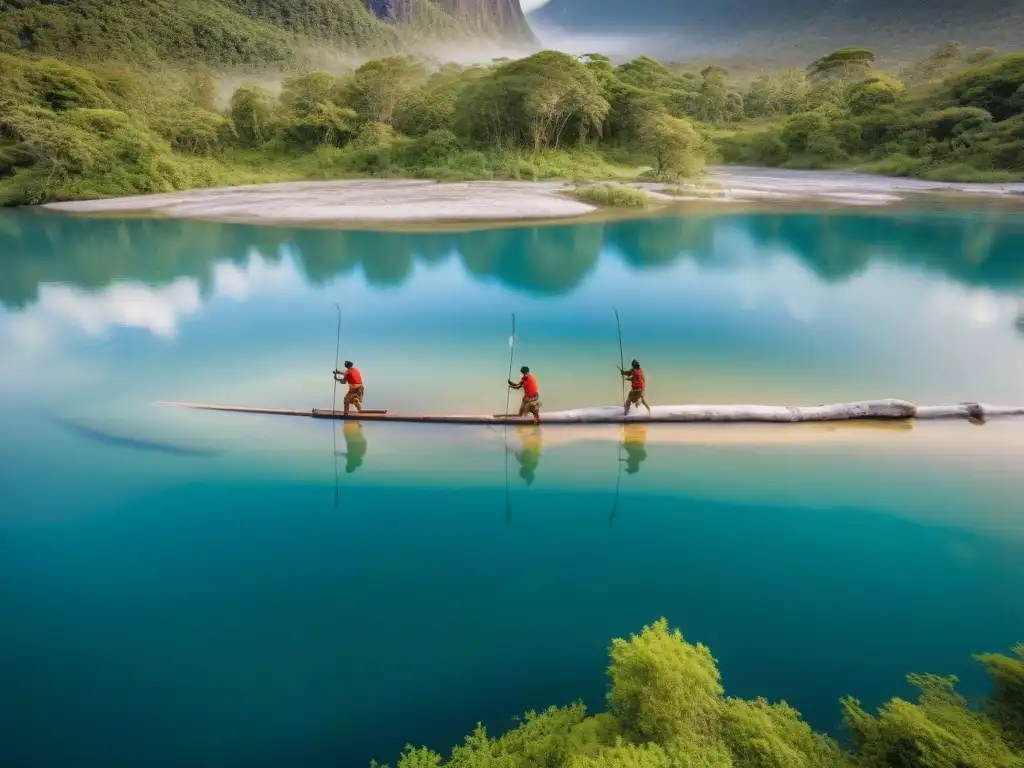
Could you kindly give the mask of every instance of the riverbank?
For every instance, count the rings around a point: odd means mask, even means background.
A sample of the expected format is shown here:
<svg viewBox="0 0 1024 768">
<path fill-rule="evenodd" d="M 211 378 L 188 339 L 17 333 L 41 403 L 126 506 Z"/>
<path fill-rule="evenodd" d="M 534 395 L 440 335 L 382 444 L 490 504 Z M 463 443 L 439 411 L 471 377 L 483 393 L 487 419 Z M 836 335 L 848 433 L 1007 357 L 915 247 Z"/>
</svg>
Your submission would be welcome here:
<svg viewBox="0 0 1024 768">
<path fill-rule="evenodd" d="M 123 215 L 156 215 L 183 218 L 270 223 L 331 224 L 402 224 L 490 222 L 575 219 L 608 211 L 569 196 L 578 185 L 568 182 L 479 181 L 448 183 L 426 180 L 343 180 L 323 182 L 300 182 L 204 189 L 162 194 L 46 204 L 45 209 L 82 214 Z M 638 182 L 629 185 L 646 191 L 653 208 L 691 208 L 697 204 L 725 205 L 758 204 L 807 204 L 842 206 L 890 206 L 923 196 L 954 196 L 983 197 L 1024 206 L 1024 184 L 943 183 L 842 172 L 791 171 L 722 166 L 693 183 L 674 185 Z"/>
</svg>

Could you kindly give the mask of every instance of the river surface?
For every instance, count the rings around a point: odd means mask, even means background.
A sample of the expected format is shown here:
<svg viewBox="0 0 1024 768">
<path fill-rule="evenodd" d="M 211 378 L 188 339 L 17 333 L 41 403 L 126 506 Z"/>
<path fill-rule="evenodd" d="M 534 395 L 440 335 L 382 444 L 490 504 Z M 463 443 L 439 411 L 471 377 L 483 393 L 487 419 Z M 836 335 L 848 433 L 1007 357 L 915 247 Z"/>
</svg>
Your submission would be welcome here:
<svg viewBox="0 0 1024 768">
<path fill-rule="evenodd" d="M 608 642 L 662 616 L 714 652 L 730 695 L 788 700 L 816 727 L 840 734 L 839 696 L 852 693 L 869 706 L 909 691 L 907 672 L 957 674 L 968 693 L 984 690 L 970 655 L 1024 641 L 1024 422 L 777 426 L 677 425 L 508 428 L 326 423 L 309 419 L 182 410 L 153 403 L 183 401 L 304 409 L 330 407 L 339 303 L 342 353 L 364 371 L 367 407 L 406 412 L 496 413 L 505 406 L 511 314 L 516 314 L 515 362 L 537 373 L 546 410 L 608 404 L 620 398 L 616 306 L 626 355 L 645 364 L 650 402 L 810 404 L 893 396 L 921 403 L 1024 403 L 1024 216 L 987 211 L 903 212 L 748 214 L 430 234 L 350 232 L 143 219 L 93 219 L 0 211 L 0 722 L 10 768 L 134 767 L 319 768 L 392 762 L 407 741 L 446 751 L 481 720 L 494 732 L 510 727 L 513 715 L 582 698 L 592 710 L 603 705 Z"/>
</svg>

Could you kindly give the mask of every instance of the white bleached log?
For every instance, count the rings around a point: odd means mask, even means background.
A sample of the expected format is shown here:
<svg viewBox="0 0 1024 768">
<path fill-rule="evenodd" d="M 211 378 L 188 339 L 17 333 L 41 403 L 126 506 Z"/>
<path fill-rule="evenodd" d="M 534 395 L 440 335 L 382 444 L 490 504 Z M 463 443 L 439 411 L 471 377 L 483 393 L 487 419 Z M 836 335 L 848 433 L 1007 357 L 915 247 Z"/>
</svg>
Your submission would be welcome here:
<svg viewBox="0 0 1024 768">
<path fill-rule="evenodd" d="M 897 398 L 855 402 L 809 406 L 744 405 L 656 405 L 648 412 L 641 407 L 624 416 L 622 406 L 602 406 L 541 413 L 542 423 L 603 423 L 648 422 L 672 423 L 701 422 L 735 423 L 746 422 L 782 423 L 864 420 L 952 419 L 959 418 L 983 421 L 991 418 L 1024 415 L 1024 406 L 1009 406 L 972 403 L 938 406 L 920 406 Z M 247 406 L 165 402 L 160 405 L 209 410 L 312 417 L 316 418 L 421 423 L 499 424 L 504 423 L 529 423 L 529 418 L 507 417 L 486 415 L 402 414 L 385 411 L 354 412 L 347 418 L 337 411 L 279 409 Z"/>
</svg>

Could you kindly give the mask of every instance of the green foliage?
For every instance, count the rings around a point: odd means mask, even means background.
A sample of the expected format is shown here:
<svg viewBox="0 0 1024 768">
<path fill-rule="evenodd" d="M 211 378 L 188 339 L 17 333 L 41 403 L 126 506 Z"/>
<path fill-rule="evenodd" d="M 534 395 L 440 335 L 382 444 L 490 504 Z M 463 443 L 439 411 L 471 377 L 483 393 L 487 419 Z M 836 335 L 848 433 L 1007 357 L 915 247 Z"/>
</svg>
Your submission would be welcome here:
<svg viewBox="0 0 1024 768">
<path fill-rule="evenodd" d="M 879 172 L 939 179 L 1011 179 L 1024 177 L 1024 54 L 994 56 L 949 42 L 905 69 L 900 76 L 874 70 L 872 51 L 848 47 L 820 58 L 807 69 L 762 74 L 741 92 L 725 69 L 711 65 L 694 74 L 643 56 L 617 66 L 600 53 L 577 57 L 554 51 L 467 68 L 451 64 L 432 69 L 423 61 L 403 53 L 371 59 L 346 76 L 309 68 L 282 78 L 279 93 L 256 83 L 245 83 L 224 99 L 209 56 L 196 54 L 186 67 L 155 70 L 124 63 L 77 65 L 50 57 L 0 54 L 0 183 L 5 203 L 125 194 L 245 180 L 360 176 L 459 179 L 676 180 L 701 174 L 708 159 L 759 165 L 808 168 L 857 167 Z M 231 14 L 286 36 L 291 56 L 297 36 L 326 35 L 362 35 L 362 12 L 325 0 L 214 0 L 202 13 Z M 172 13 L 157 0 L 147 7 L 147 29 L 176 29 L 193 7 L 187 0 Z M 11 14 L 65 14 L 69 10 L 30 0 L 0 0 Z M 115 1 L 96 13 L 119 34 L 138 25 Z M 137 36 L 120 48 L 128 61 L 150 40 Z M 216 43 L 230 43 L 249 29 L 243 23 Z M 82 110 L 108 114 L 106 120 L 86 120 Z M 232 56 L 245 59 L 247 48 L 235 46 Z M 220 35 L 212 25 L 204 35 Z"/>
<path fill-rule="evenodd" d="M 736 759 L 736 764 L 748 768 L 821 768 L 839 765 L 840 753 L 838 745 L 832 740 L 815 732 L 801 720 L 799 712 L 785 703 L 773 704 L 762 698 L 751 701 L 730 698 L 721 716 L 722 739 Z"/>
<path fill-rule="evenodd" d="M 544 51 L 525 58 L 501 64 L 463 90 L 456 104 L 456 112 L 460 131 L 471 140 L 498 146 L 540 149 L 578 144 L 591 135 L 599 135 L 610 106 L 602 94 L 600 81 L 588 66 L 575 57 L 555 51 Z"/>
<path fill-rule="evenodd" d="M 59 113 L 37 107 L 20 107 L 8 113 L 1 127 L 14 146 L 9 155 L 9 178 L 0 182 L 0 200 L 9 203 L 32 203 L 53 199 L 116 194 L 164 192 L 189 186 L 193 180 L 188 167 L 173 155 L 170 146 L 152 133 L 146 125 L 119 111 L 77 108 Z"/>
<path fill-rule="evenodd" d="M 871 68 L 874 62 L 874 53 L 868 49 L 855 47 L 846 47 L 835 51 L 812 62 L 808 69 L 809 74 L 813 77 L 818 79 L 838 77 L 843 78 L 854 78 L 866 74 Z"/>
<path fill-rule="evenodd" d="M 673 181 L 685 176 L 695 175 L 703 169 L 703 143 L 699 134 L 687 120 L 666 115 L 659 115 L 646 120 L 639 128 L 637 137 L 644 152 L 653 164 L 654 178 L 661 181 Z"/>
<path fill-rule="evenodd" d="M 473 35 L 517 39 L 532 39 L 528 29 L 515 25 L 496 23 L 486 18 L 457 18 L 433 3 L 423 3 L 414 16 L 398 25 L 379 20 L 369 11 L 365 0 L 146 0 L 143 4 L 127 0 L 3 0 L 0 4 L 0 53 L 64 57 L 79 63 L 119 60 L 155 67 L 164 62 L 203 63 L 217 67 L 244 68 L 281 67 L 303 64 L 313 51 L 333 48 L 383 53 L 427 39 L 461 40 Z"/>
<path fill-rule="evenodd" d="M 608 671 L 611 683 L 608 699 L 608 710 L 620 720 L 626 733 L 641 740 L 668 743 L 680 739 L 703 741 L 711 739 L 715 734 L 718 718 L 724 705 L 723 692 L 716 663 L 706 646 L 686 644 L 678 630 L 670 631 L 666 620 L 662 618 L 643 629 L 640 635 L 632 635 L 630 640 L 614 639 L 611 648 L 611 664 Z"/>
<path fill-rule="evenodd" d="M 275 129 L 275 113 L 271 95 L 266 89 L 258 86 L 243 86 L 233 93 L 230 103 L 229 113 L 237 135 L 244 146 L 259 146 L 270 140 Z"/>
<path fill-rule="evenodd" d="M 987 707 L 987 713 L 992 720 L 1002 728 L 1006 737 L 1020 751 L 1024 751 L 1024 644 L 1019 644 L 1013 649 L 1014 657 L 991 653 L 975 656 L 976 660 L 983 664 L 992 680 L 994 689 Z"/>
<path fill-rule="evenodd" d="M 932 675 L 911 675 L 907 679 L 922 691 L 916 704 L 896 698 L 879 708 L 877 716 L 866 714 L 855 699 L 844 699 L 843 704 L 846 724 L 852 734 L 857 756 L 857 765 L 866 768 L 958 768 L 965 765 L 974 768 L 1021 768 L 1024 764 L 1024 756 L 1015 753 L 1002 738 L 998 726 L 983 715 L 969 710 L 965 702 L 954 690 L 955 678 Z"/>
<path fill-rule="evenodd" d="M 958 105 L 981 108 L 990 113 L 995 120 L 1003 120 L 1024 112 L 1024 54 L 1012 54 L 967 71 L 947 81 L 946 91 L 949 97 Z"/>
<path fill-rule="evenodd" d="M 347 99 L 364 120 L 391 125 L 398 106 L 408 95 L 426 81 L 426 69 L 422 62 L 407 56 L 392 56 L 367 62 L 356 70 L 347 88 Z"/>
<path fill-rule="evenodd" d="M 614 207 L 646 207 L 650 201 L 649 196 L 642 190 L 627 186 L 607 184 L 580 187 L 571 191 L 572 196 L 584 202 L 599 206 Z"/>
<path fill-rule="evenodd" d="M 751 83 L 744 103 L 746 115 L 753 117 L 771 117 L 794 114 L 807 108 L 810 89 L 805 73 L 800 70 L 790 69 L 776 76 L 762 74 Z"/>
<path fill-rule="evenodd" d="M 655 744 L 649 744 L 637 745 L 623 742 L 620 736 L 615 746 L 603 748 L 595 756 L 574 756 L 567 765 L 571 768 L 672 768 L 673 764 L 667 753 L 659 746 Z"/>
<path fill-rule="evenodd" d="M 967 55 L 963 45 L 958 42 L 952 41 L 938 45 L 928 56 L 906 68 L 901 74 L 901 80 L 911 85 L 920 85 L 938 82 L 944 78 L 953 74 L 959 66 L 963 64 Z M 975 53 L 973 58 L 967 59 L 969 63 L 978 64 L 983 62 L 984 58 L 979 59 Z"/>
<path fill-rule="evenodd" d="M 1024 753 L 1021 749 L 1021 704 L 1024 699 L 1024 644 L 1014 648 L 1015 657 L 989 653 L 978 657 L 994 681 L 994 693 L 982 711 L 972 711 L 954 689 L 955 678 L 912 674 L 908 679 L 922 691 L 916 704 L 895 698 L 881 707 L 875 716 L 865 713 L 854 698 L 841 701 L 853 749 L 843 750 L 835 740 L 812 730 L 787 703 L 724 698 L 717 666 L 706 646 L 690 644 L 662 618 L 629 639 L 614 639 L 611 649 L 609 712 L 587 717 L 582 703 L 528 714 L 516 728 L 495 739 L 480 725 L 445 761 L 438 753 L 410 746 L 401 754 L 400 768 L 1023 768 Z"/>
<path fill-rule="evenodd" d="M 853 85 L 848 91 L 848 104 L 852 113 L 858 115 L 866 114 L 877 110 L 882 107 L 894 104 L 900 99 L 905 90 L 903 84 L 894 78 L 881 74 L 875 74 Z"/>
</svg>

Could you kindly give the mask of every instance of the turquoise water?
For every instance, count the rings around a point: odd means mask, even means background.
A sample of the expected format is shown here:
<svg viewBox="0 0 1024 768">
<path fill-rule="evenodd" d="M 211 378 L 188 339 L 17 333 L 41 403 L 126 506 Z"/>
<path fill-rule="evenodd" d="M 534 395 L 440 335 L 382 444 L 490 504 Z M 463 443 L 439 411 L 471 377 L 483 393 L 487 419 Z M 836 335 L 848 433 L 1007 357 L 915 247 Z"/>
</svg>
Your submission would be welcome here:
<svg viewBox="0 0 1024 768">
<path fill-rule="evenodd" d="M 969 656 L 1024 640 L 1024 520 L 1019 468 L 1024 452 L 1024 423 L 780 427 L 680 426 L 509 428 L 329 424 L 310 420 L 180 410 L 153 405 L 164 399 L 296 408 L 331 407 L 337 301 L 342 307 L 342 356 L 357 361 L 367 381 L 367 406 L 401 411 L 492 412 L 504 406 L 510 312 L 517 314 L 516 362 L 537 372 L 547 409 L 604 404 L 619 398 L 614 305 L 622 316 L 625 355 L 644 361 L 652 402 L 814 403 L 874 397 L 1024 403 L 1024 335 L 1016 328 L 1024 277 L 1024 217 L 989 212 L 737 215 L 463 233 L 385 234 L 168 221 L 79 219 L 46 214 L 0 213 L 0 489 L 0 686 L 9 766 L 338 766 L 393 759 L 408 740 L 446 750 L 480 721 L 499 731 L 525 710 L 581 698 L 600 708 L 609 641 L 664 615 L 690 639 L 711 645 L 731 695 L 786 698 L 817 727 L 839 732 L 838 696 L 853 693 L 869 705 L 908 691 L 902 676 L 914 670 L 958 674 L 969 692 L 983 684 Z"/>
</svg>

